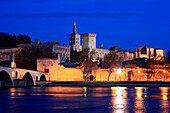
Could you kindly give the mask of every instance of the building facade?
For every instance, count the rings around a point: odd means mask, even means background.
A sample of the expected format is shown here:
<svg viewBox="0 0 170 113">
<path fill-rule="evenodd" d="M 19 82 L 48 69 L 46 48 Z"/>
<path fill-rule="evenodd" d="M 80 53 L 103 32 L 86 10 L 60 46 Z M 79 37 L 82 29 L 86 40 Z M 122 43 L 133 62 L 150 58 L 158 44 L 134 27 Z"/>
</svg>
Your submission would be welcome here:
<svg viewBox="0 0 170 113">
<path fill-rule="evenodd" d="M 144 58 L 158 60 L 164 60 L 165 58 L 165 51 L 161 49 L 157 49 L 146 46 L 142 47 L 139 47 L 138 50 L 136 48 L 134 52 L 131 52 L 131 49 L 129 52 L 121 49 L 120 47 L 116 46 L 114 46 L 109 49 L 107 49 L 103 48 L 103 44 L 100 45 L 100 48 L 96 48 L 96 34 L 92 33 L 89 33 L 81 34 L 81 38 L 80 37 L 80 36 L 77 32 L 76 23 L 74 22 L 73 32 L 74 33 L 70 34 L 70 54 L 76 51 L 76 52 L 80 52 L 84 50 L 84 49 L 88 49 L 91 53 L 91 51 L 95 51 L 95 56 L 94 58 L 98 60 L 103 60 L 105 55 L 109 54 L 110 53 L 114 53 L 120 58 L 118 59 L 125 60 L 132 60 L 140 58 Z M 82 43 L 82 45 L 80 45 L 80 38 Z M 74 55 L 73 55 L 71 59 L 74 58 Z"/>
<path fill-rule="evenodd" d="M 138 47 L 138 51 L 136 48 L 134 54 L 134 58 L 145 58 L 154 60 L 158 61 L 162 61 L 165 60 L 165 50 L 161 49 L 157 48 L 159 49 L 155 48 L 152 48 L 148 46 L 144 45 L 146 46 L 140 47 Z"/>
<path fill-rule="evenodd" d="M 70 34 L 69 37 L 70 51 L 75 51 L 79 52 L 82 51 L 82 46 L 80 44 L 80 35 L 77 33 L 76 22 L 74 21 L 73 33 Z"/>
</svg>

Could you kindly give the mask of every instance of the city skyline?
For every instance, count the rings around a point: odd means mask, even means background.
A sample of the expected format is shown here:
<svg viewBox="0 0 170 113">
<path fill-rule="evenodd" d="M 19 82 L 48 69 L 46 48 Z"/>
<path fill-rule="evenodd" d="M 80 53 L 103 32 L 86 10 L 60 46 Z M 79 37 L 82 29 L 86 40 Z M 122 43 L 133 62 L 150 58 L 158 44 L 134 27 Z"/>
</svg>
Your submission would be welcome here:
<svg viewBox="0 0 170 113">
<path fill-rule="evenodd" d="M 118 1 L 108 1 L 104 3 L 101 1 L 96 2 L 95 0 L 82 2 L 78 1 L 52 1 L 46 2 L 34 1 L 22 1 L 18 0 L 14 2 L 10 0 L 8 1 L 1 1 L 2 5 L 0 8 L 0 25 L 0 32 L 6 32 L 10 34 L 16 33 L 17 34 L 22 34 L 29 35 L 33 40 L 39 39 L 43 42 L 58 40 L 63 44 L 69 45 L 69 34 L 72 33 L 74 19 L 77 23 L 77 31 L 79 34 L 88 33 L 88 32 L 97 34 L 96 44 L 98 48 L 101 43 L 108 49 L 113 46 L 120 46 L 123 50 L 127 50 L 132 49 L 132 52 L 136 47 L 147 45 L 156 48 L 160 48 L 165 49 L 166 53 L 169 49 L 170 34 L 169 32 L 170 28 L 170 24 L 168 20 L 170 19 L 170 15 L 167 15 L 170 10 L 168 6 L 169 1 L 160 2 L 159 0 L 154 1 L 156 2 L 148 1 L 128 1 L 124 0 L 120 2 Z M 84 7 L 89 5 L 89 8 Z"/>
</svg>

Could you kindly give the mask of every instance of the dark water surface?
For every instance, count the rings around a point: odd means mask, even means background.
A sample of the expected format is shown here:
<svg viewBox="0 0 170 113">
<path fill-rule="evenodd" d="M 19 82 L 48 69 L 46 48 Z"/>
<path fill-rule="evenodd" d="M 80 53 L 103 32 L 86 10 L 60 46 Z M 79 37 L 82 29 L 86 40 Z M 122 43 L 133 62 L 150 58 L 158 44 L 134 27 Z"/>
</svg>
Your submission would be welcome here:
<svg viewBox="0 0 170 113">
<path fill-rule="evenodd" d="M 144 87 L 107 87 L 109 88 L 103 87 L 36 87 L 32 88 L 16 88 L 4 89 L 0 89 L 0 113 L 61 113 L 100 113 L 129 113 L 127 112 L 134 113 L 143 113 L 147 112 L 151 113 L 166 113 L 170 112 L 170 92 L 169 87 L 150 88 Z"/>
</svg>

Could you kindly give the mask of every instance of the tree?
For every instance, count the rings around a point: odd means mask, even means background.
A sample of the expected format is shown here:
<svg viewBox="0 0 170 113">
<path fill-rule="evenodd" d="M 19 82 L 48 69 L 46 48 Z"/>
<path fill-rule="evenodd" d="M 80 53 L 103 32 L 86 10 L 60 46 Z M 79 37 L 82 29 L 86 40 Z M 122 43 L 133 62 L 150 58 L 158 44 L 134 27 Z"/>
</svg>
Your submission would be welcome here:
<svg viewBox="0 0 170 113">
<path fill-rule="evenodd" d="M 47 46 L 33 45 L 29 46 L 31 45 L 26 46 L 28 45 L 22 45 L 24 46 L 20 46 L 20 48 L 18 52 L 18 53 L 15 54 L 16 67 L 19 68 L 34 70 L 37 70 L 37 58 L 45 57 L 49 57 L 52 56 L 52 46 L 48 46 L 47 48 Z"/>
<path fill-rule="evenodd" d="M 120 60 L 119 56 L 115 53 L 117 52 L 110 52 L 109 54 L 105 55 L 104 59 L 104 63 L 103 67 L 106 68 L 109 73 L 108 78 L 108 82 L 110 77 L 110 76 L 114 69 L 112 68 L 116 68 L 120 67 Z"/>
<path fill-rule="evenodd" d="M 20 33 L 17 37 L 17 44 L 24 44 L 25 42 L 24 38 Z"/>
<path fill-rule="evenodd" d="M 82 64 L 82 68 L 83 74 L 85 74 L 88 79 L 90 77 L 88 76 L 92 73 L 93 73 L 94 70 L 98 68 L 97 65 L 97 64 L 94 60 L 95 58 L 94 57 L 96 52 L 94 51 L 96 50 L 89 51 L 89 49 L 84 49 L 81 53 L 79 57 L 80 57 L 80 60 Z"/>
<path fill-rule="evenodd" d="M 26 36 L 25 37 L 25 42 L 26 44 L 30 44 L 32 42 L 30 37 L 28 35 Z"/>
<path fill-rule="evenodd" d="M 18 43 L 19 44 L 28 44 L 32 42 L 31 39 L 28 35 L 26 36 L 24 36 L 20 34 L 16 37 L 15 32 L 13 36 L 8 34 L 9 33 L 0 33 L 0 47 L 16 47 Z"/>
</svg>

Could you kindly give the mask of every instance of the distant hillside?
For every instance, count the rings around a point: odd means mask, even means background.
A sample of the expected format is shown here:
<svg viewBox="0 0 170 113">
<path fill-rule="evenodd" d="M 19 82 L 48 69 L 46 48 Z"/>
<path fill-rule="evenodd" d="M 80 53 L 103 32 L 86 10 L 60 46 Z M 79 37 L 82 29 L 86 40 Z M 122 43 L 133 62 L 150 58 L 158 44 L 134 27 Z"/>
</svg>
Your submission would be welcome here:
<svg viewBox="0 0 170 113">
<path fill-rule="evenodd" d="M 15 47 L 19 44 L 28 44 L 32 42 L 30 37 L 27 35 L 23 35 L 19 34 L 17 37 L 14 33 L 14 35 L 11 35 L 7 33 L 0 32 L 0 47 Z"/>
</svg>

